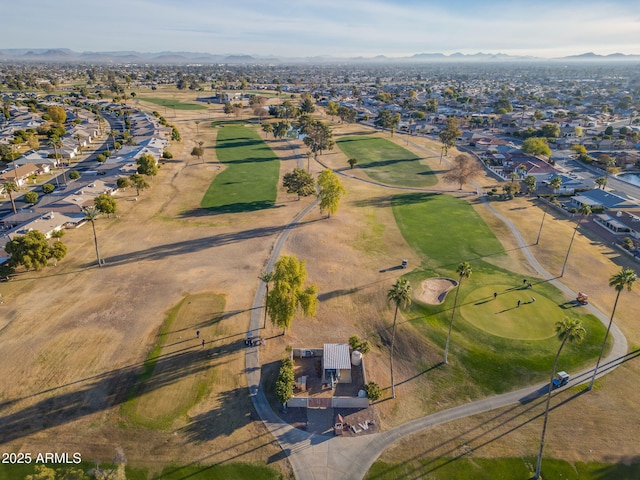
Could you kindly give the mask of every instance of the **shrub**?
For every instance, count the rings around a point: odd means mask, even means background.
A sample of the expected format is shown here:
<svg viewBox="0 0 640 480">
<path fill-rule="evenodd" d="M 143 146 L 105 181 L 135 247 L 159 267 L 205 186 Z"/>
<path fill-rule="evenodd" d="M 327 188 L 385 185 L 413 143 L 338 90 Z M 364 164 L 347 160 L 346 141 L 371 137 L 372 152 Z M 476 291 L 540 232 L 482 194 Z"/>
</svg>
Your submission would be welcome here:
<svg viewBox="0 0 640 480">
<path fill-rule="evenodd" d="M 349 338 L 349 344 L 352 350 L 360 350 L 364 354 L 369 353 L 371 349 L 369 342 L 365 340 L 361 340 L 358 335 L 354 335 Z"/>
<path fill-rule="evenodd" d="M 167 159 L 172 159 L 173 157 L 173 156 L 170 151 L 164 150 L 162 156 L 162 158 Z"/>
<path fill-rule="evenodd" d="M 363 387 L 369 400 L 374 402 L 381 398 L 382 394 L 381 389 L 377 383 L 370 381 Z"/>
<path fill-rule="evenodd" d="M 26 193 L 25 192 L 24 198 L 25 202 L 32 204 L 34 204 L 38 202 L 38 198 L 39 198 L 38 194 L 35 192 L 31 191 Z"/>
<path fill-rule="evenodd" d="M 287 357 L 282 360 L 282 364 L 274 387 L 275 393 L 280 403 L 284 404 L 293 397 L 294 382 L 295 380 L 294 376 L 293 363 L 290 358 Z"/>
<path fill-rule="evenodd" d="M 53 184 L 47 183 L 42 185 L 42 190 L 44 194 L 48 194 L 52 193 L 55 189 L 55 187 Z"/>
<path fill-rule="evenodd" d="M 69 172 L 69 177 L 71 180 L 75 180 L 79 178 L 80 178 L 80 174 L 78 171 L 72 170 L 74 171 Z"/>
</svg>

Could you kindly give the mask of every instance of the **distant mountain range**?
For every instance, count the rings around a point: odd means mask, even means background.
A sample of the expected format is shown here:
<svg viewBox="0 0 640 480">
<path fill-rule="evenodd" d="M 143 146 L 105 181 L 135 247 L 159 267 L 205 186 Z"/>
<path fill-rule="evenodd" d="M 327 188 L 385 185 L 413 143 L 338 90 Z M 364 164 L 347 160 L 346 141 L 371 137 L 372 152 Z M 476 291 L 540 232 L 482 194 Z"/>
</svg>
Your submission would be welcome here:
<svg viewBox="0 0 640 480">
<path fill-rule="evenodd" d="M 421 53 L 403 57 L 390 57 L 383 55 L 371 57 L 355 57 L 343 58 L 328 56 L 294 57 L 218 54 L 191 52 L 169 52 L 147 53 L 131 51 L 97 52 L 77 52 L 64 48 L 56 49 L 0 49 L 0 62 L 25 62 L 80 63 L 143 64 L 149 63 L 160 64 L 274 64 L 301 63 L 311 64 L 360 63 L 419 63 L 442 62 L 548 62 L 569 61 L 573 62 L 618 61 L 640 61 L 640 55 L 629 55 L 617 53 L 608 55 L 599 55 L 591 52 L 582 54 L 550 59 L 527 56 L 514 56 L 500 53 L 496 54 L 479 53 L 471 54 L 455 53 L 448 55 L 440 53 Z"/>
</svg>

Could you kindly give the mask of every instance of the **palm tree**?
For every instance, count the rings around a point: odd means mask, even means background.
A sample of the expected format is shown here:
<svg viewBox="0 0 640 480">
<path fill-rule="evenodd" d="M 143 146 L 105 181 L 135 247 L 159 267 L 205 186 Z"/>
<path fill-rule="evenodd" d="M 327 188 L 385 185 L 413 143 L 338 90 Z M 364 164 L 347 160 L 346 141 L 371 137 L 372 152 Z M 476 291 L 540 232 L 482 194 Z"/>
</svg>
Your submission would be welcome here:
<svg viewBox="0 0 640 480">
<path fill-rule="evenodd" d="M 12 193 L 14 192 L 18 192 L 19 188 L 18 189 L 18 184 L 15 182 L 9 181 L 5 181 L 3 184 L 3 188 L 4 192 L 8 194 L 11 202 L 14 213 L 15 215 L 17 212 L 14 199 Z"/>
<path fill-rule="evenodd" d="M 535 244 L 536 245 L 538 245 L 541 237 L 541 233 L 546 215 L 548 210 L 549 206 L 551 203 L 548 199 L 544 210 L 544 211 L 541 223 Z"/>
<path fill-rule="evenodd" d="M 606 177 L 599 177 L 595 179 L 594 182 L 598 188 L 604 189 L 606 186 L 608 182 Z"/>
<path fill-rule="evenodd" d="M 116 136 L 117 136 L 119 132 L 115 130 L 110 130 L 108 134 L 112 139 L 113 143 L 113 148 L 115 152 L 116 150 Z"/>
<path fill-rule="evenodd" d="M 559 340 L 561 340 L 561 344 L 556 354 L 553 365 L 549 385 L 545 410 L 544 419 L 539 452 L 537 461 L 536 472 L 533 478 L 539 479 L 541 471 L 542 454 L 544 446 L 544 442 L 548 418 L 551 394 L 559 356 L 564 346 L 568 342 L 572 342 L 581 343 L 586 335 L 586 331 L 578 319 L 569 319 L 565 317 L 562 321 L 556 322 L 555 331 Z"/>
<path fill-rule="evenodd" d="M 58 150 L 59 147 L 60 149 L 63 145 L 62 140 L 57 136 L 52 136 L 50 140 L 49 139 L 49 143 L 53 148 L 55 157 L 56 165 L 57 167 L 59 157 Z"/>
<path fill-rule="evenodd" d="M 459 275 L 459 281 L 454 301 L 454 304 L 452 312 L 447 339 L 445 347 L 443 363 L 447 365 L 447 360 L 450 340 L 457 302 L 460 289 L 463 278 L 469 278 L 472 273 L 472 268 L 468 262 L 462 262 L 457 266 L 456 271 Z"/>
<path fill-rule="evenodd" d="M 267 272 L 265 271 L 260 274 L 258 278 L 265 283 L 266 288 L 265 301 L 268 296 L 269 292 L 269 287 L 270 283 L 273 279 L 274 274 L 272 273 L 274 272 Z M 266 327 L 267 313 L 267 308 L 265 303 L 264 310 L 264 322 L 263 329 L 267 328 Z"/>
<path fill-rule="evenodd" d="M 565 269 L 571 248 L 578 228 L 580 225 L 581 221 L 584 217 L 588 217 L 591 213 L 591 207 L 587 204 L 583 204 L 578 211 L 580 215 L 577 220 L 571 240 L 564 260 L 560 276 L 561 277 L 564 275 Z"/>
<path fill-rule="evenodd" d="M 84 210 L 85 215 L 85 219 L 91 222 L 93 230 L 94 241 L 95 245 L 96 255 L 99 267 L 101 267 L 103 262 L 100 257 L 97 238 L 95 227 L 95 221 L 100 214 L 96 207 L 89 207 Z"/>
<path fill-rule="evenodd" d="M 560 189 L 560 188 L 562 184 L 562 178 L 560 177 L 554 177 L 549 183 L 549 185 L 553 188 L 554 192 L 555 192 Z"/>
<path fill-rule="evenodd" d="M 82 153 L 82 143 L 83 137 L 80 133 L 76 134 L 72 137 L 77 141 L 78 147 L 78 154 Z"/>
<path fill-rule="evenodd" d="M 634 283 L 637 279 L 637 275 L 634 270 L 622 267 L 619 272 L 610 277 L 609 282 L 609 286 L 614 287 L 617 292 L 611 316 L 605 335 L 601 349 L 588 390 L 592 390 L 599 366 L 614 317 L 618 301 L 621 293 L 626 286 L 627 291 L 631 291 Z"/>
<path fill-rule="evenodd" d="M 396 398 L 393 370 L 393 361 L 394 347 L 396 328 L 396 323 L 398 311 L 400 306 L 408 306 L 411 302 L 411 286 L 409 282 L 406 278 L 399 278 L 388 292 L 387 297 L 387 302 L 395 304 L 395 308 L 391 343 L 390 358 L 390 368 L 391 380 L 392 398 Z"/>
</svg>

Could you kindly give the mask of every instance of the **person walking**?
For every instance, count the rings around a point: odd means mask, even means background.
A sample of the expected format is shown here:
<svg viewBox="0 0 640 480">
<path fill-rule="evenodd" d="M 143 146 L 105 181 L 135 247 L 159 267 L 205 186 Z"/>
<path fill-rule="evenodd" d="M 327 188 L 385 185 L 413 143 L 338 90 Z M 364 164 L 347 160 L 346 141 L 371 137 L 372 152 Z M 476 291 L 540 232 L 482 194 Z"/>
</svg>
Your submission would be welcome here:
<svg viewBox="0 0 640 480">
<path fill-rule="evenodd" d="M 519 308 L 521 304 L 521 300 L 518 300 L 517 303 L 517 307 Z"/>
<path fill-rule="evenodd" d="M 200 332 L 198 329 L 196 332 L 196 337 L 199 338 L 200 338 Z"/>
<path fill-rule="evenodd" d="M 206 347 L 205 346 L 205 341 L 203 338 L 202 343 L 202 348 Z"/>
<path fill-rule="evenodd" d="M 496 292 L 493 293 L 494 300 L 497 299 L 498 293 Z"/>
</svg>

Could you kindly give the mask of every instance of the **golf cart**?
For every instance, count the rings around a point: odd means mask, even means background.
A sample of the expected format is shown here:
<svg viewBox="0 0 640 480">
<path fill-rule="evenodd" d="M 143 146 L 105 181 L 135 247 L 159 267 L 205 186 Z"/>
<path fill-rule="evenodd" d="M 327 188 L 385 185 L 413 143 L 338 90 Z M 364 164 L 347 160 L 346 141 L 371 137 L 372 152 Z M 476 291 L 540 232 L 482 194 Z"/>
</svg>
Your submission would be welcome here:
<svg viewBox="0 0 640 480">
<path fill-rule="evenodd" d="M 576 300 L 579 304 L 583 305 L 587 305 L 588 303 L 588 296 L 586 293 L 582 292 L 578 292 L 578 294 Z"/>
<path fill-rule="evenodd" d="M 401 268 L 403 268 L 403 269 L 407 268 L 408 262 L 408 260 L 406 259 L 402 259 L 401 264 Z"/>
<path fill-rule="evenodd" d="M 559 371 L 561 372 L 557 372 L 556 376 L 557 377 L 552 380 L 553 386 L 553 388 L 557 388 L 568 384 L 570 377 L 565 371 Z"/>
</svg>

